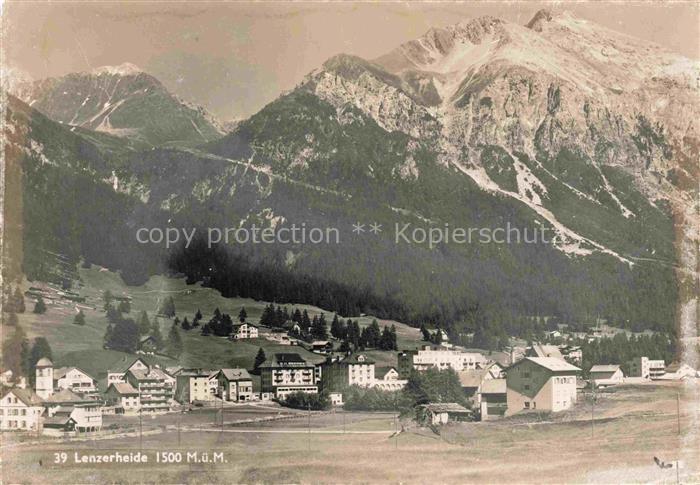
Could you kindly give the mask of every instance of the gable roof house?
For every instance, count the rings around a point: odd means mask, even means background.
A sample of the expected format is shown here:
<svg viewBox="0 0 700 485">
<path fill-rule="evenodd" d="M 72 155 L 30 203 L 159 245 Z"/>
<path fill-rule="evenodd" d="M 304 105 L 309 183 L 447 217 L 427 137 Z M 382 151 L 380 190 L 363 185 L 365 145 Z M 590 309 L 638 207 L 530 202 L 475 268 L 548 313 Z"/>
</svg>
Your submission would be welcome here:
<svg viewBox="0 0 700 485">
<path fill-rule="evenodd" d="M 624 374 L 620 366 L 621 365 L 595 365 L 589 370 L 591 386 L 600 387 L 605 387 L 620 384 L 624 382 Z"/>
<path fill-rule="evenodd" d="M 88 432 L 101 430 L 102 424 L 102 409 L 103 403 L 94 399 L 90 399 L 69 389 L 62 389 L 44 400 L 44 405 L 46 409 L 48 418 L 44 424 L 44 428 L 49 434 L 53 428 L 54 431 L 69 431 Z"/>
<path fill-rule="evenodd" d="M 471 419 L 472 415 L 472 411 L 456 403 L 432 403 L 419 406 L 417 410 L 418 421 L 425 425 L 440 425 L 448 423 L 450 421 L 467 421 Z"/>
<path fill-rule="evenodd" d="M 98 393 L 97 382 L 90 374 L 77 367 L 62 367 L 54 370 L 53 374 L 54 384 L 54 389 L 69 389 L 89 397 L 98 398 Z"/>
<path fill-rule="evenodd" d="M 44 412 L 44 408 L 42 399 L 30 389 L 11 388 L 0 400 L 0 430 L 5 431 L 37 431 L 41 429 L 42 423 L 42 415 Z"/>
<path fill-rule="evenodd" d="M 465 370 L 457 373 L 466 397 L 471 400 L 475 409 L 479 409 L 482 421 L 488 419 L 491 410 L 491 416 L 497 415 L 501 416 L 505 413 L 506 393 L 505 379 L 501 378 L 502 370 L 498 364 L 494 363 L 483 368 L 474 370 Z M 488 393 L 484 393 L 484 389 L 488 389 Z"/>
<path fill-rule="evenodd" d="M 138 411 L 140 408 L 140 400 L 138 390 L 129 383 L 125 382 L 117 382 L 109 385 L 105 395 L 109 404 L 115 407 L 115 413 L 120 414 L 129 413 Z"/>
<path fill-rule="evenodd" d="M 507 416 L 523 410 L 551 411 L 556 412 L 571 408 L 576 403 L 576 376 L 582 370 L 561 359 L 550 357 L 526 357 L 506 369 L 507 398 Z"/>
<path fill-rule="evenodd" d="M 226 368 L 221 370 L 216 374 L 217 384 L 217 395 L 227 401 L 240 402 L 250 401 L 254 399 L 253 386 L 252 378 L 246 369 L 238 368 Z"/>
<path fill-rule="evenodd" d="M 694 369 L 689 365 L 685 363 L 674 362 L 668 365 L 665 369 L 665 373 L 658 378 L 661 380 L 682 380 L 687 378 L 691 378 L 700 377 L 700 372 Z"/>
<path fill-rule="evenodd" d="M 548 357 L 564 360 L 564 357 L 561 352 L 559 348 L 555 345 L 545 344 L 541 344 L 533 343 L 533 345 L 526 350 L 525 357 Z"/>
</svg>

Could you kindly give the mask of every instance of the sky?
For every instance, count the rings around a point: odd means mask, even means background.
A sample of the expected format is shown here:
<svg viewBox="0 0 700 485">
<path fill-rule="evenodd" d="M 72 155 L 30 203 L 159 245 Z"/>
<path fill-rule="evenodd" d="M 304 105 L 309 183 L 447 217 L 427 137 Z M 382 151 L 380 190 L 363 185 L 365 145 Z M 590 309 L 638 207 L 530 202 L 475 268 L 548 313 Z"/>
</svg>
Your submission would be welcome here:
<svg viewBox="0 0 700 485">
<path fill-rule="evenodd" d="M 540 8 L 549 6 L 541 2 L 476 1 L 459 3 L 380 2 L 372 3 L 191 2 L 138 1 L 124 2 L 14 2 L 5 0 L 2 12 L 2 64 L 25 73 L 36 79 L 90 70 L 96 67 L 131 62 L 153 75 L 178 96 L 203 106 L 221 120 L 247 117 L 299 83 L 304 76 L 338 53 L 348 53 L 371 59 L 386 53 L 402 43 L 420 36 L 431 27 L 440 27 L 488 14 L 525 25 Z M 649 40 L 691 58 L 700 59 L 700 2 L 639 3 L 627 2 L 571 2 L 564 7 L 573 14 L 626 34 Z"/>
</svg>

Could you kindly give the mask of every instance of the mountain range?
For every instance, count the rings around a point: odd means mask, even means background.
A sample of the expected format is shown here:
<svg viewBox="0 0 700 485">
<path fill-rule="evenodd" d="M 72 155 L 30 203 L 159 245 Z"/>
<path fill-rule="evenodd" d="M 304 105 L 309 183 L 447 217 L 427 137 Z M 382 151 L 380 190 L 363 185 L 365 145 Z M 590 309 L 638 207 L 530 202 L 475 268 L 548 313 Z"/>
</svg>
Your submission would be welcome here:
<svg viewBox="0 0 700 485">
<path fill-rule="evenodd" d="M 227 135 L 202 110 L 190 108 L 168 92 L 158 81 L 130 65 L 12 87 L 4 126 L 7 164 L 6 180 L 17 180 L 14 208 L 23 216 L 8 227 L 13 247 L 23 247 L 22 270 L 30 278 L 63 278 L 80 259 L 120 270 L 126 280 L 136 282 L 157 271 L 179 271 L 228 293 L 280 301 L 309 302 L 347 314 L 361 310 L 414 323 L 433 321 L 457 333 L 469 330 L 468 315 L 477 305 L 488 310 L 492 324 L 511 325 L 524 317 L 554 315 L 571 322 L 590 322 L 600 317 L 629 328 L 674 329 L 688 259 L 697 240 L 698 120 L 699 63 L 568 14 L 540 11 L 525 26 L 486 16 L 429 32 L 373 60 L 343 54 L 333 57 L 256 114 L 233 125 Z M 343 228 L 342 245 L 237 246 L 170 250 L 135 243 L 134 232 L 138 227 L 245 227 L 253 224 L 268 227 L 302 224 Z M 392 228 L 396 222 L 425 227 L 547 227 L 558 236 L 556 244 L 458 245 L 396 244 L 391 230 L 370 237 L 350 233 L 357 221 Z"/>
</svg>

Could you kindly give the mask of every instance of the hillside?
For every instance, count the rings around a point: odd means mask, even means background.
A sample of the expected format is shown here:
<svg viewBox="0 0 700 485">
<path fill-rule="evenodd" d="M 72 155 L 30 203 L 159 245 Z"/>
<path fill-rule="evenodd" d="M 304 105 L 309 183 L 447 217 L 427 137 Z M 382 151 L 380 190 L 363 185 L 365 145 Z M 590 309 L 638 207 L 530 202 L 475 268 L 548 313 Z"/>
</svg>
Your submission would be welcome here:
<svg viewBox="0 0 700 485">
<path fill-rule="evenodd" d="M 183 278 L 152 277 L 143 285 L 129 286 L 115 273 L 94 266 L 79 269 L 79 282 L 74 291 L 85 298 L 84 302 L 76 303 L 59 297 L 50 285 L 39 284 L 57 298 L 47 300 L 48 311 L 41 316 L 28 312 L 17 316 L 29 338 L 44 337 L 49 341 L 57 365 L 74 365 L 103 379 L 107 370 L 136 356 L 103 348 L 103 338 L 108 324 L 103 310 L 103 292 L 108 290 L 116 297 L 130 297 L 131 311 L 127 316 L 136 319 L 141 311 L 146 311 L 151 322 L 156 319 L 156 312 L 164 298 L 172 296 L 175 302 L 177 314 L 181 321 L 185 316 L 191 321 L 198 309 L 202 312 L 204 322 L 208 321 L 216 308 L 235 317 L 244 306 L 250 322 L 257 324 L 267 302 L 243 298 L 225 298 L 216 290 L 197 285 L 187 285 Z M 226 339 L 212 336 L 201 336 L 199 330 L 180 331 L 184 344 L 184 353 L 176 359 L 163 355 L 149 357 L 166 366 L 186 366 L 208 368 L 235 366 L 252 369 L 256 353 L 261 346 L 268 355 L 277 352 L 296 352 L 315 362 L 323 361 L 323 357 L 296 346 L 292 347 L 276 344 L 264 338 L 233 342 Z M 380 320 L 380 326 L 396 324 L 400 349 L 417 348 L 420 344 L 420 335 L 417 329 L 398 322 Z M 396 365 L 396 354 L 391 352 L 372 351 L 373 357 L 388 365 Z M 311 317 L 324 313 L 329 320 L 332 312 L 308 305 L 288 305 L 308 312 Z M 77 309 L 82 309 L 86 317 L 86 326 L 73 325 L 73 319 Z M 173 321 L 163 316 L 159 318 L 161 333 L 166 337 Z M 362 326 L 370 325 L 373 316 L 352 316 Z M 269 333 L 269 329 L 261 328 L 262 335 Z M 28 301 L 29 309 L 34 303 Z"/>
<path fill-rule="evenodd" d="M 492 326 L 505 328 L 522 316 L 555 315 L 567 322 L 590 323 L 600 316 L 618 326 L 674 331 L 677 315 L 679 265 L 686 264 L 682 240 L 693 235 L 692 205 L 698 172 L 691 162 L 698 143 L 693 120 L 700 109 L 690 84 L 698 65 L 640 40 L 628 38 L 568 15 L 541 12 L 526 26 L 486 17 L 435 30 L 372 61 L 339 54 L 308 75 L 299 85 L 235 127 L 232 133 L 195 148 L 158 148 L 120 147 L 117 138 L 78 132 L 54 122 L 19 101 L 10 110 L 27 114 L 11 128 L 27 136 L 12 139 L 23 179 L 24 271 L 30 279 L 53 277 L 54 254 L 74 265 L 80 258 L 119 271 L 127 282 L 140 285 L 155 273 L 184 273 L 190 282 L 204 281 L 225 295 L 313 304 L 347 314 L 369 313 L 418 325 L 422 322 L 438 323 L 456 334 L 470 331 L 469 315 L 476 305 L 487 309 Z M 343 235 L 341 244 L 222 245 L 209 250 L 198 241 L 188 249 L 136 244 L 134 234 L 139 227 L 248 227 L 337 227 Z M 557 237 L 549 244 L 459 244 L 397 243 L 393 229 L 397 223 L 427 229 L 437 227 L 547 229 Z M 355 236 L 350 230 L 356 222 L 381 224 L 385 231 L 378 235 Z M 118 75 L 141 80 L 143 75 L 129 72 Z M 113 72 L 90 75 L 109 80 Z M 622 85 L 629 65 L 631 82 Z"/>
<path fill-rule="evenodd" d="M 191 106 L 171 94 L 158 80 L 131 64 L 126 63 L 119 66 L 104 66 L 89 72 L 73 73 L 63 77 L 46 79 L 34 82 L 26 82 L 13 86 L 13 92 L 25 102 L 54 120 L 66 125 L 79 127 L 130 139 L 138 143 L 155 146 L 174 145 L 194 146 L 220 137 L 223 132 L 202 108 Z"/>
</svg>

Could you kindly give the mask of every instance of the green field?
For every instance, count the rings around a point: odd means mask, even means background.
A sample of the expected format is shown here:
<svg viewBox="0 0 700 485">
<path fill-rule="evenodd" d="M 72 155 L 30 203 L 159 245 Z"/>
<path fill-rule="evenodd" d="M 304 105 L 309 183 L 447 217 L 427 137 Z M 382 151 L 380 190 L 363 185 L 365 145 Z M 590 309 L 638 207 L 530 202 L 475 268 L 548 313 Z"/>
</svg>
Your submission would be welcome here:
<svg viewBox="0 0 700 485">
<path fill-rule="evenodd" d="M 33 302 L 27 299 L 28 312 L 18 315 L 20 323 L 30 338 L 41 336 L 48 338 L 57 365 L 75 365 L 101 379 L 109 369 L 118 366 L 134 356 L 101 348 L 107 323 L 103 310 L 102 292 L 109 290 L 114 297 L 131 297 L 131 317 L 135 319 L 141 311 L 146 311 L 151 322 L 158 318 L 162 335 L 166 336 L 173 320 L 155 315 L 164 297 L 173 296 L 178 317 L 192 319 L 198 309 L 202 312 L 204 323 L 212 316 L 215 308 L 236 317 L 241 307 L 245 307 L 250 322 L 257 323 L 268 302 L 239 298 L 225 298 L 216 290 L 203 287 L 199 284 L 187 285 L 184 279 L 161 276 L 151 277 L 144 285 L 132 287 L 126 285 L 118 274 L 94 266 L 79 269 L 80 283 L 75 289 L 86 301 L 79 304 L 63 299 L 47 300 L 48 311 L 42 315 L 32 314 Z M 178 365 L 203 368 L 238 367 L 252 368 L 255 356 L 261 346 L 268 356 L 275 352 L 294 351 L 314 362 L 319 362 L 324 358 L 300 347 L 279 345 L 262 338 L 240 341 L 235 341 L 213 336 L 204 337 L 196 329 L 186 332 L 181 330 L 185 352 L 176 360 L 163 356 L 155 356 L 156 360 L 167 366 Z M 398 322 L 378 319 L 380 326 L 395 324 L 397 331 L 399 349 L 416 348 L 420 343 L 420 330 Z M 366 352 L 381 366 L 396 365 L 396 352 L 372 351 Z M 325 313 L 328 321 L 332 318 L 332 313 L 310 305 L 287 304 L 290 310 L 295 307 L 308 312 L 310 316 Z M 82 308 L 86 318 L 86 326 L 79 326 L 71 324 L 78 307 Z M 369 325 L 375 317 L 366 316 L 351 317 L 363 327 Z M 43 286 L 35 282 L 25 286 Z"/>
<path fill-rule="evenodd" d="M 408 429 L 395 439 L 393 418 L 387 414 L 347 413 L 347 425 L 343 426 L 343 413 L 312 414 L 309 434 L 305 413 L 294 419 L 260 426 L 226 427 L 222 433 L 212 413 L 186 417 L 198 426 L 180 434 L 173 430 L 144 435 L 141 442 L 136 434 L 121 438 L 62 442 L 58 440 L 14 446 L 10 438 L 3 446 L 2 482 L 12 483 L 231 483 L 651 483 L 698 483 L 700 472 L 698 440 L 693 430 L 697 395 L 688 385 L 670 384 L 623 387 L 614 393 L 599 396 L 596 426 L 590 427 L 588 404 L 584 399 L 571 416 L 536 422 L 504 420 L 499 422 L 454 424 L 441 428 L 440 434 L 402 422 Z M 150 455 L 150 463 L 125 466 L 120 464 L 74 464 L 73 453 L 126 452 L 140 450 Z M 204 452 L 222 452 L 226 461 L 219 463 L 155 463 L 154 456 L 157 451 Z M 167 422 L 172 423 L 174 414 L 148 419 L 149 430 Z M 670 464 L 680 459 L 681 470 L 659 468 L 653 461 L 654 456 Z M 54 464 L 54 452 L 68 452 L 70 460 L 63 464 Z M 681 433 L 677 431 L 676 396 L 680 391 Z"/>
</svg>

